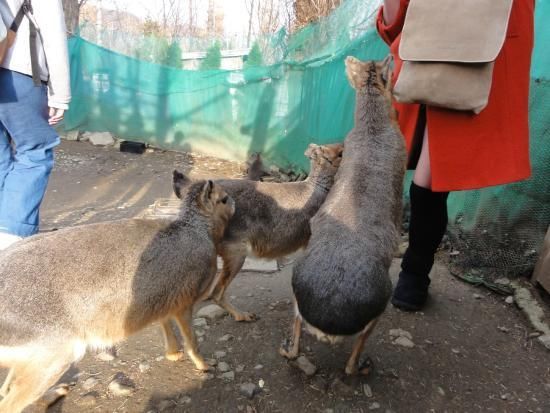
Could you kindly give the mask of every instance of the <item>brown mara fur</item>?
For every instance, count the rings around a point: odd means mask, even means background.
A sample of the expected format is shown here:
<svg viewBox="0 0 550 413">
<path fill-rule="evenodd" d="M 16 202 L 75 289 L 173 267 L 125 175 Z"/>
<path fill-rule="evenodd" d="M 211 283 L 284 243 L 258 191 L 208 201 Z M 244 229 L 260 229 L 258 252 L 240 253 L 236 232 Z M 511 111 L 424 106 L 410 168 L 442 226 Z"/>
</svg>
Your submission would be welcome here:
<svg viewBox="0 0 550 413">
<path fill-rule="evenodd" d="M 0 366 L 11 369 L 2 390 L 5 396 L 0 403 L 0 413 L 17 413 L 41 398 L 68 368 L 70 364 L 80 359 L 88 347 L 101 348 L 111 346 L 154 322 L 175 318 L 185 340 L 186 352 L 198 369 L 208 369 L 207 365 L 198 352 L 190 321 L 194 303 L 209 294 L 216 275 L 216 245 L 234 211 L 234 203 L 221 186 L 210 181 L 200 181 L 178 188 L 182 199 L 180 216 L 174 221 L 131 219 L 80 226 L 31 237 L 4 251 L 0 256 Z M 167 352 L 173 343 L 167 340 Z"/>
<path fill-rule="evenodd" d="M 306 181 L 285 183 L 255 182 L 244 179 L 223 179 L 217 181 L 235 201 L 236 211 L 229 223 L 223 238 L 218 247 L 218 252 L 223 260 L 222 273 L 212 295 L 214 301 L 229 312 L 238 321 L 251 321 L 255 319 L 255 314 L 240 311 L 225 299 L 225 292 L 230 283 L 241 269 L 248 255 L 270 259 L 278 258 L 294 252 L 306 246 L 310 236 L 309 221 L 322 205 L 332 185 L 341 160 L 343 145 L 339 143 L 324 145 L 310 144 L 304 154 L 310 159 L 310 173 Z M 176 187 L 188 179 L 182 174 L 174 175 Z"/>
</svg>

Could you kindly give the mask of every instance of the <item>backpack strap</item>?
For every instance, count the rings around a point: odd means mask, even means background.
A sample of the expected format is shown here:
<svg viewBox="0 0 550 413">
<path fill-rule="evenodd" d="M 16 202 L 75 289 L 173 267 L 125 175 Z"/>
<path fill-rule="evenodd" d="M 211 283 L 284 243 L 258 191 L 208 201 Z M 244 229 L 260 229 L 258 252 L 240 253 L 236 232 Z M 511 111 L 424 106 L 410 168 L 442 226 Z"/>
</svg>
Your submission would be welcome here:
<svg viewBox="0 0 550 413">
<path fill-rule="evenodd" d="M 36 26 L 33 14 L 33 9 L 31 4 L 31 0 L 24 0 L 20 10 L 23 10 L 23 12 L 26 16 L 29 22 L 29 33 L 30 31 L 29 41 L 31 60 L 31 65 L 33 82 L 35 86 L 41 86 L 42 84 L 40 76 L 40 67 L 38 59 L 39 47 L 39 42 L 38 42 L 40 35 L 38 27 Z"/>
<path fill-rule="evenodd" d="M 25 9 L 26 1 L 24 1 L 17 13 L 9 28 L 12 32 L 16 33 L 18 30 L 23 18 L 25 14 Z"/>
<path fill-rule="evenodd" d="M 23 2 L 10 26 L 10 31 L 16 33 L 20 27 L 23 17 L 26 16 L 29 22 L 29 30 L 30 34 L 29 39 L 29 43 L 33 83 L 37 86 L 41 86 L 42 84 L 40 76 L 40 68 L 38 56 L 39 52 L 39 45 L 38 40 L 41 40 L 39 31 L 34 19 L 31 0 L 23 0 Z"/>
</svg>

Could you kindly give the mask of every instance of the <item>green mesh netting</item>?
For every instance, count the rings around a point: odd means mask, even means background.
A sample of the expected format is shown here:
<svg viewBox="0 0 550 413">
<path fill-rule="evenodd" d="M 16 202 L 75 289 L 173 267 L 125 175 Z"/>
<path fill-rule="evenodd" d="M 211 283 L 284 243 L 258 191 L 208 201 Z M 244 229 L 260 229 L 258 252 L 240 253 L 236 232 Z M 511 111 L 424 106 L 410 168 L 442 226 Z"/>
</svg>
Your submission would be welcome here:
<svg viewBox="0 0 550 413">
<path fill-rule="evenodd" d="M 343 60 L 349 54 L 364 59 L 381 59 L 389 52 L 374 30 L 374 17 L 381 1 L 347 0 L 329 16 L 289 37 L 284 30 L 259 40 L 265 65 L 238 70 L 189 71 L 167 66 L 160 50 L 166 50 L 167 42 L 163 39 L 129 36 L 119 31 L 101 34 L 105 49 L 79 36 L 70 40 L 73 100 L 66 121 L 67 128 L 94 131 L 109 131 L 120 138 L 144 141 L 159 147 L 198 152 L 242 161 L 252 152 L 261 152 L 266 161 L 280 166 L 307 169 L 307 163 L 303 153 L 308 143 L 340 142 L 353 125 L 354 96 L 345 77 Z M 536 5 L 536 41 L 533 63 L 530 113 L 533 178 L 521 183 L 475 191 L 466 191 L 452 194 L 449 199 L 450 231 L 454 244 L 469 265 L 500 269 L 509 273 L 519 274 L 531 270 L 550 219 L 550 146 L 549 142 L 550 96 L 550 55 L 542 49 L 550 43 L 550 0 L 537 0 Z M 213 42 L 185 38 L 182 43 L 184 51 L 205 51 Z M 240 47 L 243 42 L 225 41 L 225 47 Z M 82 35 L 94 39 L 95 35 L 83 28 Z"/>
</svg>

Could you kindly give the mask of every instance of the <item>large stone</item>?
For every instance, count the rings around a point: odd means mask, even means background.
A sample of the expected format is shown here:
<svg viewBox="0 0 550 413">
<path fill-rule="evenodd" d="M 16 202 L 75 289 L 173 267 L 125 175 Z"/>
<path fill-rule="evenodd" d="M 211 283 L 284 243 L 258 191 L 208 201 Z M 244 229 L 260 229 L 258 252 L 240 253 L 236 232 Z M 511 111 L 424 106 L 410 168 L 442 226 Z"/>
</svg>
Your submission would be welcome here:
<svg viewBox="0 0 550 413">
<path fill-rule="evenodd" d="M 92 144 L 95 145 L 101 146 L 114 145 L 115 141 L 113 137 L 110 132 L 94 132 L 89 135 L 89 139 Z"/>
<path fill-rule="evenodd" d="M 196 314 L 197 318 L 203 318 L 207 319 L 214 320 L 221 318 L 226 314 L 225 310 L 219 306 L 215 304 L 211 304 L 201 308 Z"/>
</svg>

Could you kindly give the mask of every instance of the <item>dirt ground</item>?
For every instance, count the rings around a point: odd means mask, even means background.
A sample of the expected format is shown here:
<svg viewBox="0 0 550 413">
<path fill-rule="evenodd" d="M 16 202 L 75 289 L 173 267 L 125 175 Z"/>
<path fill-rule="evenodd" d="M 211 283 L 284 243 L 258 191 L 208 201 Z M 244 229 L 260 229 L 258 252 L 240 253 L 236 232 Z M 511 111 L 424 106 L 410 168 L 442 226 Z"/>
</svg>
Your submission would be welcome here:
<svg viewBox="0 0 550 413">
<path fill-rule="evenodd" d="M 237 323 L 227 316 L 197 328 L 201 335 L 200 351 L 208 359 L 214 358 L 219 350 L 218 363 L 225 362 L 232 373 L 223 378 L 218 371 L 208 374 L 196 372 L 188 359 L 173 363 L 164 358 L 160 327 L 154 325 L 119 345 L 117 359 L 104 362 L 91 352 L 64 377 L 71 385 L 69 394 L 50 409 L 51 413 L 102 412 L 369 412 L 550 412 L 550 353 L 529 335 L 534 331 L 515 305 L 506 303 L 503 297 L 461 282 L 452 277 L 440 258 L 434 269 L 430 304 L 422 314 L 403 313 L 390 306 L 368 342 L 365 351 L 373 362 L 373 369 L 368 377 L 343 377 L 343 367 L 351 349 L 351 338 L 334 348 L 305 334 L 302 343 L 302 352 L 318 369 L 311 378 L 277 354 L 278 347 L 289 331 L 292 310 L 290 302 L 291 263 L 276 272 L 242 272 L 228 290 L 235 306 L 258 314 L 260 319 L 253 323 Z M 241 176 L 240 165 L 173 152 L 155 151 L 141 155 L 125 154 L 112 147 L 95 147 L 88 143 L 64 141 L 58 150 L 56 164 L 42 211 L 42 228 L 47 230 L 66 226 L 134 216 L 156 200 L 171 196 L 171 172 L 176 167 L 197 177 Z M 123 373 L 131 382 L 131 395 L 115 396 L 107 388 L 116 373 Z M 410 333 L 414 346 L 407 347 L 394 343 L 388 332 L 399 328 Z M 250 399 L 242 394 L 240 386 L 251 382 L 262 390 Z M 400 264 L 396 258 L 391 273 L 394 281 Z"/>
</svg>

